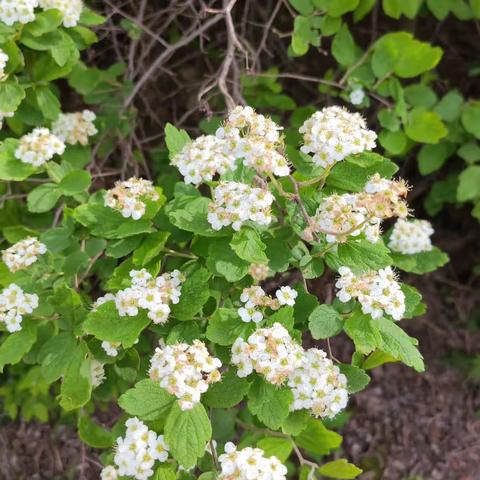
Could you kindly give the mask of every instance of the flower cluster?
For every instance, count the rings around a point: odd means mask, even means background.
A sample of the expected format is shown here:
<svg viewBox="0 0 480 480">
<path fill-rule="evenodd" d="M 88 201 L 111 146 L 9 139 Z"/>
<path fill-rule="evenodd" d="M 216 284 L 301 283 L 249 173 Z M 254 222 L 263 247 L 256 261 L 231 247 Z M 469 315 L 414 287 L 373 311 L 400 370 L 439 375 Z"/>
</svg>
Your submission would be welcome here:
<svg viewBox="0 0 480 480">
<path fill-rule="evenodd" d="M 2 252 L 2 260 L 11 272 L 15 272 L 26 268 L 36 262 L 39 256 L 45 254 L 47 250 L 46 246 L 34 237 L 28 237 L 16 243 Z"/>
<path fill-rule="evenodd" d="M 313 114 L 302 126 L 299 130 L 303 135 L 304 143 L 300 150 L 305 154 L 313 153 L 313 163 L 325 168 L 330 167 L 350 155 L 373 149 L 375 147 L 376 133 L 367 129 L 366 123 L 360 114 L 349 112 L 343 108 L 336 106 L 325 108 Z"/>
<path fill-rule="evenodd" d="M 218 477 L 219 480 L 286 480 L 287 469 L 276 456 L 265 457 L 265 452 L 258 448 L 247 447 L 241 450 L 237 450 L 235 445 L 230 442 L 226 442 L 224 449 L 225 453 L 219 456 L 221 471 Z"/>
<path fill-rule="evenodd" d="M 257 308 L 269 308 L 273 310 L 278 310 L 281 306 L 286 305 L 293 306 L 298 293 L 289 286 L 283 286 L 276 291 L 275 299 L 266 294 L 264 290 L 259 286 L 253 286 L 244 289 L 239 299 L 246 305 L 238 309 L 238 313 L 243 322 L 247 323 L 252 321 L 256 323 L 260 322 L 263 318 L 263 313 Z"/>
<path fill-rule="evenodd" d="M 200 400 L 201 394 L 206 392 L 210 384 L 218 381 L 222 378 L 219 369 L 222 365 L 220 360 L 210 355 L 204 343 L 199 340 L 194 340 L 193 345 L 182 343 L 157 347 L 151 361 L 151 366 L 149 372 L 150 378 L 179 399 L 179 405 L 182 410 L 192 409 Z"/>
<path fill-rule="evenodd" d="M 25 293 L 20 287 L 12 283 L 0 292 L 0 322 L 5 323 L 6 328 L 9 332 L 13 332 L 21 330 L 21 326 L 23 315 L 32 313 L 38 306 L 38 296 L 34 294 Z"/>
<path fill-rule="evenodd" d="M 116 295 L 108 294 L 96 300 L 93 309 L 109 301 L 114 301 L 118 312 L 120 316 L 134 316 L 138 315 L 139 307 L 148 311 L 148 316 L 155 324 L 162 324 L 167 322 L 170 311 L 170 303 L 177 304 L 181 294 L 181 283 L 185 280 L 180 271 L 176 270 L 161 275 L 155 278 L 145 269 L 130 271 L 130 276 L 132 280 L 132 286 L 125 289 L 118 291 Z M 108 352 L 111 346 L 104 349 Z"/>
<path fill-rule="evenodd" d="M 84 110 L 81 112 L 70 113 L 64 114 L 60 114 L 57 120 L 52 125 L 52 132 L 55 135 L 67 144 L 74 145 L 79 144 L 84 146 L 88 144 L 88 137 L 97 134 L 97 130 L 94 124 L 96 117 L 95 113 L 89 110 Z"/>
<path fill-rule="evenodd" d="M 261 282 L 267 279 L 270 274 L 270 269 L 268 265 L 269 264 L 251 264 L 249 268 L 249 274 L 256 283 Z"/>
<path fill-rule="evenodd" d="M 39 6 L 45 10 L 56 9 L 60 11 L 63 17 L 63 25 L 68 28 L 71 27 L 75 27 L 78 23 L 82 12 L 83 6 L 82 0 L 39 0 Z"/>
<path fill-rule="evenodd" d="M 207 181 L 211 181 L 216 174 L 223 174 L 232 169 L 235 163 L 235 157 L 229 154 L 225 148 L 225 142 L 212 135 L 205 135 L 199 137 L 191 143 L 187 143 L 181 151 L 172 160 L 172 164 L 176 166 L 184 177 L 184 181 L 188 184 L 198 185 L 203 182 Z"/>
<path fill-rule="evenodd" d="M 392 231 L 388 245 L 391 250 L 404 254 L 414 254 L 427 251 L 431 251 L 433 247 L 431 241 L 431 236 L 434 232 L 431 223 L 425 220 L 414 220 L 408 221 L 404 219 L 399 219 L 395 224 Z"/>
<path fill-rule="evenodd" d="M 9 56 L 2 50 L 0 48 L 0 81 L 4 79 L 5 75 L 5 73 L 4 71 L 7 65 L 8 59 L 9 61 Z"/>
<path fill-rule="evenodd" d="M 225 150 L 236 158 L 243 158 L 244 165 L 254 168 L 259 174 L 273 174 L 277 176 L 286 176 L 290 174 L 290 168 L 286 159 L 278 150 L 283 147 L 280 135 L 282 128 L 273 121 L 263 115 L 256 113 L 252 107 L 237 106 L 230 112 L 224 125 L 217 130 L 216 136 L 225 142 Z"/>
<path fill-rule="evenodd" d="M 234 343 L 232 347 L 232 363 L 238 367 L 237 373 L 239 377 L 246 377 L 254 370 L 265 377 L 267 381 L 273 384 L 279 385 L 283 383 L 287 377 L 293 373 L 297 367 L 301 365 L 303 351 L 302 347 L 293 341 L 288 332 L 280 323 L 274 323 L 272 327 L 259 329 L 249 336 L 248 340 L 246 341 L 239 337 Z"/>
<path fill-rule="evenodd" d="M 224 227 L 231 225 L 234 230 L 238 231 L 246 221 L 250 220 L 263 225 L 268 225 L 272 220 L 271 209 L 271 205 L 274 199 L 273 195 L 267 190 L 260 188 L 251 187 L 245 184 L 236 182 L 222 182 L 214 189 L 214 200 L 209 205 L 208 221 L 214 230 L 219 230 Z"/>
<path fill-rule="evenodd" d="M 0 0 L 0 21 L 10 26 L 17 22 L 24 24 L 31 22 L 35 19 L 34 9 L 38 6 L 38 0 Z"/>
<path fill-rule="evenodd" d="M 126 218 L 131 217 L 135 220 L 139 220 L 145 213 L 146 207 L 144 200 L 150 200 L 154 201 L 158 200 L 159 195 L 153 186 L 152 182 L 144 179 L 133 177 L 126 181 L 119 181 L 115 183 L 115 187 L 107 191 L 105 197 L 105 206 L 121 211 L 122 216 Z"/>
<path fill-rule="evenodd" d="M 62 155 L 65 150 L 65 146 L 64 142 L 46 128 L 35 128 L 32 132 L 21 137 L 18 148 L 15 152 L 15 157 L 25 163 L 31 164 L 37 168 L 53 158 L 55 154 Z"/>
<path fill-rule="evenodd" d="M 126 430 L 125 437 L 121 437 L 117 438 L 115 451 L 114 462 L 118 469 L 111 465 L 107 466 L 101 471 L 101 480 L 115 480 L 120 476 L 132 477 L 138 480 L 145 480 L 153 475 L 153 467 L 156 461 L 163 462 L 167 461 L 169 448 L 164 439 L 164 435 L 158 435 L 137 418 L 133 417 L 126 421 Z"/>
<path fill-rule="evenodd" d="M 363 313 L 369 314 L 374 318 L 379 318 L 386 314 L 390 315 L 394 320 L 400 320 L 403 316 L 405 312 L 405 296 L 399 284 L 391 267 L 365 273 L 357 276 L 347 267 L 342 267 L 339 269 L 340 277 L 336 283 L 338 289 L 337 296 L 341 302 L 349 302 L 352 298 L 356 299 L 360 302 Z"/>
<path fill-rule="evenodd" d="M 93 388 L 97 387 L 102 384 L 105 379 L 104 365 L 97 360 L 93 358 L 90 362 L 90 371 L 91 383 Z"/>
<path fill-rule="evenodd" d="M 348 399 L 347 383 L 347 379 L 326 355 L 326 353 L 319 349 L 313 348 L 305 351 L 302 359 L 302 363 L 293 373 L 288 379 L 288 385 L 292 390 L 294 397 L 294 401 L 291 406 L 292 411 L 304 409 L 311 410 L 316 417 L 329 418 L 335 417 L 340 411 L 346 407 Z"/>
<path fill-rule="evenodd" d="M 118 355 L 118 351 L 121 345 L 121 342 L 102 341 L 102 342 L 101 346 L 105 352 L 108 356 L 115 357 Z"/>
</svg>

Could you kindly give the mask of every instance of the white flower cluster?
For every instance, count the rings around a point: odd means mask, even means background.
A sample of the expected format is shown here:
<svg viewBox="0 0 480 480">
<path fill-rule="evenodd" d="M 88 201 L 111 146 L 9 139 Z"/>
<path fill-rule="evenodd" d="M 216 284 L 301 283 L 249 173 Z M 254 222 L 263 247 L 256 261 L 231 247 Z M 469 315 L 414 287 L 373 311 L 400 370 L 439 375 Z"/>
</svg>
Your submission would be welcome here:
<svg viewBox="0 0 480 480">
<path fill-rule="evenodd" d="M 23 315 L 32 313 L 38 306 L 38 296 L 34 294 L 25 293 L 20 287 L 12 283 L 0 292 L 0 322 L 5 323 L 6 328 L 9 332 L 13 332 L 21 330 L 21 326 Z"/>
<path fill-rule="evenodd" d="M 273 195 L 267 190 L 260 188 L 255 188 L 245 184 L 236 182 L 222 182 L 214 189 L 214 200 L 209 205 L 208 221 L 214 230 L 219 230 L 224 227 L 231 225 L 234 230 L 238 231 L 246 221 L 250 220 L 263 225 L 268 225 L 272 220 L 271 209 L 271 205 L 274 199 Z"/>
<path fill-rule="evenodd" d="M 363 313 L 369 314 L 374 318 L 379 318 L 386 314 L 390 315 L 395 320 L 401 320 L 405 312 L 405 296 L 401 289 L 399 284 L 391 267 L 387 267 L 377 271 L 373 271 L 356 276 L 349 267 L 339 267 L 340 278 L 336 281 L 336 286 L 339 290 L 337 296 L 341 302 L 349 302 L 352 298 L 356 299 L 360 302 Z"/>
<path fill-rule="evenodd" d="M 325 168 L 329 167 L 342 160 L 349 155 L 371 150 L 376 146 L 376 133 L 367 129 L 366 122 L 359 113 L 351 113 L 342 107 L 332 106 L 323 109 L 315 113 L 305 121 L 299 131 L 303 136 L 304 144 L 301 148 L 302 152 L 308 154 L 313 153 L 313 163 Z"/>
<path fill-rule="evenodd" d="M 222 365 L 220 360 L 210 355 L 204 343 L 199 340 L 194 340 L 193 345 L 182 343 L 157 347 L 151 361 L 151 366 L 149 372 L 150 378 L 179 399 L 179 405 L 182 410 L 192 409 L 200 400 L 201 394 L 206 392 L 210 384 L 218 381 L 222 378 L 219 369 Z"/>
<path fill-rule="evenodd" d="M 38 6 L 38 0 L 0 0 L 0 21 L 10 26 L 17 22 L 24 24 L 31 22 L 35 19 L 34 9 Z"/>
<path fill-rule="evenodd" d="M 270 269 L 268 265 L 266 264 L 251 264 L 249 268 L 249 274 L 256 283 L 261 282 L 267 279 L 270 274 Z"/>
<path fill-rule="evenodd" d="M 276 456 L 265 457 L 265 453 L 262 449 L 247 447 L 241 450 L 237 450 L 235 445 L 230 442 L 226 442 L 224 449 L 225 453 L 220 455 L 218 459 L 222 468 L 217 480 L 286 480 L 287 469 Z"/>
<path fill-rule="evenodd" d="M 256 323 L 260 322 L 263 318 L 263 312 L 257 309 L 265 308 L 269 308 L 273 310 L 278 310 L 281 306 L 286 305 L 293 306 L 298 293 L 289 286 L 283 286 L 275 292 L 276 297 L 275 299 L 266 294 L 264 290 L 259 286 L 253 286 L 244 289 L 239 299 L 246 305 L 238 309 L 238 313 L 242 321 L 247 323 L 252 321 Z"/>
<path fill-rule="evenodd" d="M 78 23 L 82 12 L 83 6 L 82 0 L 39 0 L 39 6 L 45 10 L 56 9 L 60 11 L 63 17 L 63 25 L 68 28 L 71 27 L 75 27 Z"/>
<path fill-rule="evenodd" d="M 408 221 L 404 219 L 398 219 L 393 228 L 388 245 L 391 250 L 408 255 L 422 252 L 431 251 L 433 247 L 430 236 L 434 233 L 431 223 L 425 220 L 414 220 Z"/>
<path fill-rule="evenodd" d="M 5 73 L 4 71 L 7 65 L 8 59 L 9 61 L 9 57 L 1 48 L 0 51 L 0 81 L 4 79 L 5 75 Z"/>
<path fill-rule="evenodd" d="M 91 383 L 93 388 L 97 387 L 102 384 L 105 379 L 104 365 L 97 360 L 93 358 L 90 362 L 90 371 Z"/>
<path fill-rule="evenodd" d="M 53 158 L 55 154 L 62 155 L 65 150 L 65 146 L 64 142 L 54 135 L 46 128 L 35 128 L 31 133 L 27 134 L 20 138 L 19 146 L 15 152 L 15 157 L 25 163 L 31 164 L 37 168 Z"/>
<path fill-rule="evenodd" d="M 346 407 L 348 399 L 347 383 L 347 379 L 326 355 L 326 353 L 319 349 L 313 348 L 305 351 L 303 356 L 302 363 L 290 376 L 288 380 L 288 385 L 292 390 L 294 397 L 294 401 L 291 406 L 292 411 L 305 409 L 310 410 L 316 417 L 329 418 L 333 418 L 342 410 Z"/>
<path fill-rule="evenodd" d="M 114 295 L 109 293 L 103 297 L 98 298 L 93 307 L 94 311 L 99 306 L 109 301 L 114 301 L 118 312 L 120 316 L 134 316 L 138 315 L 139 307 L 148 311 L 148 316 L 155 324 L 162 324 L 167 322 L 170 311 L 170 303 L 177 304 L 181 294 L 181 284 L 184 280 L 184 276 L 177 270 L 163 274 L 155 278 L 145 269 L 129 271 L 132 279 L 132 286 L 119 291 Z M 108 352 L 114 346 L 105 344 L 104 349 L 110 355 L 115 356 Z"/>
<path fill-rule="evenodd" d="M 254 168 L 258 173 L 273 174 L 277 176 L 286 176 L 290 174 L 290 168 L 286 159 L 278 150 L 284 146 L 279 133 L 283 129 L 270 119 L 260 114 L 256 113 L 252 107 L 237 106 L 229 113 L 226 123 L 215 132 L 217 137 L 225 142 L 225 151 L 236 158 L 243 158 L 244 165 Z"/>
<path fill-rule="evenodd" d="M 235 163 L 235 158 L 226 151 L 225 146 L 225 142 L 212 135 L 204 135 L 199 137 L 192 142 L 186 144 L 182 150 L 172 159 L 172 164 L 176 166 L 184 177 L 185 183 L 197 185 L 206 181 L 211 181 L 216 174 L 223 174 L 232 169 Z"/>
<path fill-rule="evenodd" d="M 107 191 L 105 197 L 105 206 L 121 211 L 122 216 L 126 218 L 131 217 L 135 220 L 139 220 L 145 213 L 146 207 L 144 200 L 158 200 L 159 196 L 151 181 L 133 177 L 126 181 L 117 181 L 114 188 Z"/>
<path fill-rule="evenodd" d="M 2 252 L 2 260 L 11 272 L 15 272 L 26 268 L 36 262 L 39 256 L 45 254 L 47 250 L 46 246 L 34 237 L 27 237 L 16 243 Z"/>
<path fill-rule="evenodd" d="M 302 347 L 292 340 L 287 330 L 279 323 L 274 323 L 272 327 L 259 329 L 249 336 L 248 340 L 246 341 L 239 337 L 234 343 L 232 347 L 232 363 L 237 366 L 237 373 L 239 377 L 245 377 L 254 371 L 264 376 L 269 383 L 279 385 L 301 365 L 303 351 Z"/>
<path fill-rule="evenodd" d="M 101 480 L 116 480 L 118 476 L 125 477 L 132 477 L 138 480 L 146 480 L 154 474 L 153 468 L 156 460 L 163 463 L 167 461 L 169 448 L 164 439 L 164 435 L 158 435 L 137 418 L 134 417 L 127 420 L 125 424 L 127 428 L 125 436 L 117 438 L 115 451 L 114 462 L 118 469 L 111 465 L 104 467 L 101 473 Z"/>
<path fill-rule="evenodd" d="M 102 341 L 101 345 L 103 349 L 108 356 L 116 357 L 118 355 L 118 351 L 121 346 L 121 342 Z"/>
<path fill-rule="evenodd" d="M 79 144 L 84 146 L 88 144 L 90 136 L 96 135 L 98 132 L 94 124 L 96 117 L 95 113 L 89 110 L 84 110 L 80 112 L 60 114 L 57 120 L 52 125 L 52 132 L 55 135 L 67 144 L 74 145 Z"/>
</svg>

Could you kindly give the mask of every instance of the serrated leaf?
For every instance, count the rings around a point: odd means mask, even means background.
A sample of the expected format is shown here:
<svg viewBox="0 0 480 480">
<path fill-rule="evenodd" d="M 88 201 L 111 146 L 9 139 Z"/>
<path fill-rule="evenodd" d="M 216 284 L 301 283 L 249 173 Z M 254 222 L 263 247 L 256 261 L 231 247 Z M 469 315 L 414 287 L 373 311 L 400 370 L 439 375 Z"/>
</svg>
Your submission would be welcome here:
<svg viewBox="0 0 480 480">
<path fill-rule="evenodd" d="M 170 235 L 170 232 L 153 232 L 146 236 L 139 247 L 135 249 L 133 256 L 133 264 L 138 267 L 142 267 L 151 261 L 161 253 Z M 136 238 L 133 242 L 137 242 Z"/>
<path fill-rule="evenodd" d="M 245 337 L 253 332 L 254 328 L 251 322 L 249 324 L 242 321 L 236 309 L 218 308 L 209 320 L 206 332 L 206 337 L 211 341 L 220 345 L 227 346 L 232 345 L 238 337 Z"/>
<path fill-rule="evenodd" d="M 43 344 L 38 356 L 38 360 L 41 364 L 41 372 L 44 378 L 48 383 L 52 383 L 61 377 L 69 363 L 71 353 L 75 348 L 76 344 L 76 340 L 73 334 L 69 332 L 63 332 L 53 337 L 52 337 Z"/>
<path fill-rule="evenodd" d="M 247 379 L 238 377 L 235 371 L 231 369 L 227 372 L 222 374 L 221 381 L 211 385 L 206 393 L 202 397 L 202 401 L 208 406 L 214 408 L 229 408 L 233 407 L 242 401 L 248 390 L 250 385 Z"/>
<path fill-rule="evenodd" d="M 78 432 L 80 439 L 90 447 L 103 449 L 112 447 L 115 440 L 113 433 L 108 431 L 99 425 L 87 416 L 80 416 L 77 423 Z"/>
<path fill-rule="evenodd" d="M 333 461 L 326 463 L 322 465 L 318 468 L 318 472 L 323 476 L 330 478 L 339 479 L 353 479 L 357 477 L 364 471 L 357 467 L 353 464 L 344 459 L 338 459 Z"/>
<path fill-rule="evenodd" d="M 172 306 L 172 313 L 177 319 L 184 320 L 191 320 L 200 312 L 210 296 L 210 291 L 208 286 L 208 282 L 211 276 L 209 271 L 202 267 L 198 269 L 192 274 L 187 276 L 186 280 L 182 285 L 181 294 L 179 303 Z"/>
<path fill-rule="evenodd" d="M 263 450 L 266 457 L 274 456 L 280 460 L 283 464 L 288 458 L 292 452 L 293 446 L 291 440 L 286 438 L 272 437 L 267 437 L 262 439 L 257 442 L 257 447 Z"/>
<path fill-rule="evenodd" d="M 0 347 L 0 373 L 2 373 L 5 365 L 12 365 L 20 362 L 25 354 L 28 353 L 34 344 L 37 338 L 37 330 L 35 324 L 28 320 L 24 319 L 22 323 L 22 330 L 14 333 L 9 333 L 4 335 L 4 340 Z"/>
<path fill-rule="evenodd" d="M 309 316 L 309 328 L 313 338 L 316 339 L 325 339 L 337 335 L 342 330 L 344 322 L 342 317 L 331 305 L 318 305 Z"/>
<path fill-rule="evenodd" d="M 258 233 L 251 229 L 244 228 L 233 235 L 230 245 L 239 258 L 251 263 L 255 263 L 264 264 L 268 263 L 268 259 L 265 253 L 266 246 L 262 241 Z"/>
<path fill-rule="evenodd" d="M 185 130 L 178 129 L 170 123 L 167 123 L 165 129 L 165 140 L 169 153 L 170 159 L 172 159 L 176 154 L 180 152 L 185 145 L 190 142 L 190 138 L 188 134 Z"/>
<path fill-rule="evenodd" d="M 370 381 L 370 377 L 366 374 L 364 370 L 360 368 L 353 365 L 344 364 L 340 365 L 340 370 L 347 378 L 347 389 L 350 394 L 356 393 L 363 390 L 367 386 Z"/>
<path fill-rule="evenodd" d="M 342 442 L 342 437 L 335 432 L 329 430 L 324 426 L 320 420 L 310 418 L 306 428 L 299 435 L 295 437 L 295 441 L 298 446 L 314 454 L 322 455 L 326 455 L 340 446 Z"/>
</svg>

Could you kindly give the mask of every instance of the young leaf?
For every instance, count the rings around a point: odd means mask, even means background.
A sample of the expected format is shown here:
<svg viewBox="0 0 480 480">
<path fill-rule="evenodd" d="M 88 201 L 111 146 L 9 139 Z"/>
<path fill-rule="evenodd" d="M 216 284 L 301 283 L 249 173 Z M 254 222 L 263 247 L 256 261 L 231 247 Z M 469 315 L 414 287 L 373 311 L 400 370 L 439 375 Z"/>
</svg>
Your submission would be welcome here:
<svg viewBox="0 0 480 480">
<path fill-rule="evenodd" d="M 298 446 L 314 454 L 322 455 L 326 455 L 340 446 L 342 442 L 342 437 L 335 432 L 329 430 L 324 426 L 320 420 L 310 418 L 306 428 L 294 439 Z"/>
<path fill-rule="evenodd" d="M 82 416 L 79 417 L 77 424 L 78 433 L 81 440 L 88 445 L 94 448 L 110 448 L 113 446 L 115 439 L 113 433 L 108 431 L 99 425 L 87 416 Z"/>
<path fill-rule="evenodd" d="M 309 328 L 314 339 L 325 339 L 337 335 L 342 330 L 344 322 L 342 317 L 331 305 L 318 305 L 309 316 Z"/>
<path fill-rule="evenodd" d="M 340 479 L 353 479 L 358 477 L 363 471 L 359 468 L 344 459 L 338 459 L 324 464 L 319 467 L 318 471 L 321 475 L 329 478 Z"/>
</svg>

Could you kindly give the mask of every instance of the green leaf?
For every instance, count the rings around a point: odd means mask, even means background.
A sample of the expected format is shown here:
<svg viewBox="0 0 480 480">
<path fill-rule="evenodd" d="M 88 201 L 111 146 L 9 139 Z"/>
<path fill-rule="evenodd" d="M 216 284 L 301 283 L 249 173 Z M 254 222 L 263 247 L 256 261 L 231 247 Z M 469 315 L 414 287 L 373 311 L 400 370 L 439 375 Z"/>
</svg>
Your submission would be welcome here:
<svg viewBox="0 0 480 480">
<path fill-rule="evenodd" d="M 240 280 L 248 273 L 250 264 L 244 260 L 240 259 L 235 253 L 231 247 L 227 239 L 215 239 L 210 242 L 208 250 L 207 267 L 216 275 L 225 277 L 228 282 L 235 282 Z"/>
<path fill-rule="evenodd" d="M 474 142 L 468 142 L 461 145 L 457 151 L 457 155 L 463 159 L 468 163 L 474 163 L 480 161 L 480 147 L 477 143 L 473 141 Z"/>
<path fill-rule="evenodd" d="M 52 209 L 63 194 L 56 184 L 52 183 L 44 183 L 34 188 L 27 196 L 27 206 L 29 211 L 33 213 L 41 213 L 46 212 Z"/>
<path fill-rule="evenodd" d="M 457 192 L 457 199 L 462 202 L 465 201 L 472 200 L 480 196 L 480 165 L 473 165 L 468 167 L 460 173 L 459 178 L 459 182 Z"/>
<path fill-rule="evenodd" d="M 300 14 L 308 16 L 309 15 L 313 13 L 314 9 L 311 0 L 289 0 L 289 2 Z"/>
<path fill-rule="evenodd" d="M 359 4 L 359 0 L 326 0 L 325 8 L 329 16 L 335 17 L 339 17 L 348 12 L 355 10 Z"/>
<path fill-rule="evenodd" d="M 154 477 L 153 475 L 152 480 L 176 480 L 177 476 L 175 471 L 171 465 L 160 465 L 155 472 Z"/>
<path fill-rule="evenodd" d="M 409 138 L 418 142 L 435 144 L 442 138 L 446 136 L 448 132 L 440 117 L 437 113 L 425 111 L 421 108 L 414 108 L 408 115 L 407 122 L 405 126 L 405 132 Z"/>
<path fill-rule="evenodd" d="M 386 363 L 398 362 L 398 359 L 387 353 L 380 350 L 376 350 L 370 354 L 365 360 L 362 365 L 362 369 L 369 370 L 375 368 Z"/>
<path fill-rule="evenodd" d="M 360 0 L 359 4 L 354 13 L 354 22 L 357 23 L 359 22 L 372 10 L 376 3 L 376 0 Z"/>
<path fill-rule="evenodd" d="M 79 22 L 82 24 L 91 26 L 100 25 L 105 22 L 106 19 L 89 8 L 85 6 L 83 6 Z"/>
<path fill-rule="evenodd" d="M 452 122 L 456 120 L 460 117 L 461 111 L 462 106 L 464 102 L 463 96 L 456 90 L 451 90 L 441 99 L 439 103 L 435 106 L 434 111 L 439 114 L 442 119 L 447 122 Z"/>
<path fill-rule="evenodd" d="M 5 366 L 19 363 L 22 359 L 30 350 L 34 344 L 37 338 L 37 331 L 34 323 L 26 319 L 24 319 L 22 323 L 22 330 L 14 333 L 4 334 L 4 340 L 0 347 L 0 373 L 2 373 Z"/>
<path fill-rule="evenodd" d="M 48 32 L 55 31 L 62 24 L 63 16 L 59 10 L 55 9 L 50 9 L 48 10 L 36 13 L 34 21 L 26 24 L 23 29 L 22 34 L 27 33 L 34 36 L 41 36 Z"/>
<path fill-rule="evenodd" d="M 418 162 L 419 170 L 422 175 L 427 175 L 441 168 L 445 162 L 453 153 L 450 144 L 444 142 L 436 144 L 429 144 L 423 145 L 418 154 Z"/>
<path fill-rule="evenodd" d="M 98 307 L 98 309 L 89 313 L 83 325 L 84 332 L 88 334 L 93 335 L 100 340 L 115 342 L 121 342 L 125 348 L 131 347 L 136 341 L 143 330 L 150 324 L 151 320 L 148 318 L 145 310 L 139 310 L 139 314 L 134 317 L 124 316 L 120 316 L 113 301 L 109 301 Z"/>
<path fill-rule="evenodd" d="M 471 101 L 464 107 L 461 118 L 463 126 L 467 132 L 473 135 L 480 140 L 480 101 Z"/>
<path fill-rule="evenodd" d="M 47 382 L 51 383 L 59 379 L 64 373 L 70 359 L 71 353 L 76 348 L 76 340 L 73 334 L 69 332 L 64 332 L 52 337 L 43 344 L 38 356 L 38 360 L 41 364 L 41 371 L 42 375 Z"/>
<path fill-rule="evenodd" d="M 381 338 L 379 333 L 373 323 L 373 321 L 370 315 L 362 314 L 358 312 L 354 312 L 345 322 L 344 329 L 346 333 L 354 342 L 356 350 L 361 353 L 367 354 L 373 351 L 381 342 Z"/>
<path fill-rule="evenodd" d="M 99 425 L 87 416 L 81 416 L 78 418 L 77 427 L 80 439 L 90 447 L 103 449 L 112 447 L 116 438 L 113 433 L 108 431 Z"/>
<path fill-rule="evenodd" d="M 343 364 L 339 366 L 341 371 L 347 378 L 347 386 L 349 394 L 353 394 L 363 390 L 370 382 L 370 378 L 363 369 L 353 365 Z"/>
<path fill-rule="evenodd" d="M 383 148 L 391 155 L 401 155 L 406 149 L 408 144 L 408 140 L 406 136 L 403 131 L 399 130 L 395 132 L 388 131 L 386 130 L 382 130 L 379 135 L 379 141 Z"/>
<path fill-rule="evenodd" d="M 320 339 L 324 339 L 332 337 L 338 334 L 343 328 L 344 321 L 341 315 L 330 305 L 318 305 L 309 316 L 309 328 L 313 338 L 317 340 Z"/>
<path fill-rule="evenodd" d="M 207 339 L 222 346 L 228 346 L 233 344 L 238 337 L 244 338 L 253 332 L 254 328 L 251 323 L 246 323 L 241 320 L 238 314 L 237 309 L 219 308 L 214 313 L 209 320 L 206 332 Z"/>
<path fill-rule="evenodd" d="M 299 435 L 295 437 L 295 441 L 298 446 L 314 454 L 322 455 L 326 455 L 340 446 L 342 442 L 342 437 L 335 432 L 329 430 L 324 426 L 320 420 L 310 418 L 307 425 L 306 429 L 302 431 Z"/>
<path fill-rule="evenodd" d="M 245 228 L 234 234 L 230 245 L 239 258 L 251 263 L 257 263 L 264 264 L 268 263 L 268 259 L 265 253 L 266 246 L 262 241 L 258 233 L 251 229 Z"/>
<path fill-rule="evenodd" d="M 170 159 L 172 159 L 176 154 L 180 152 L 187 143 L 191 141 L 188 133 L 184 130 L 180 130 L 175 127 L 171 124 L 167 122 L 165 129 L 165 140 L 169 153 Z"/>
<path fill-rule="evenodd" d="M 9 138 L 4 141 L 0 148 L 0 180 L 11 181 L 22 181 L 38 171 L 38 169 L 30 164 L 24 163 L 17 159 L 16 159 L 14 154 L 18 146 L 19 141 L 17 139 Z"/>
<path fill-rule="evenodd" d="M 355 273 L 360 273 L 372 270 L 377 270 L 391 265 L 392 260 L 389 254 L 389 250 L 380 239 L 377 243 L 372 243 L 366 240 L 354 240 L 338 245 L 337 252 L 327 252 L 326 257 L 326 261 L 330 268 L 338 271 L 339 267 L 344 266 L 350 267 Z"/>
<path fill-rule="evenodd" d="M 71 353 L 71 359 L 66 369 L 60 391 L 60 405 L 64 410 L 69 411 L 79 408 L 86 404 L 90 399 L 92 387 L 91 382 L 90 361 L 87 357 L 87 348 L 85 343 L 81 342 Z"/>
<path fill-rule="evenodd" d="M 91 182 L 91 176 L 89 172 L 81 170 L 74 170 L 63 177 L 58 186 L 61 191 L 64 195 L 71 196 L 81 193 L 88 190 L 90 186 Z"/>
<path fill-rule="evenodd" d="M 359 468 L 354 465 L 355 464 L 350 463 L 345 459 L 338 459 L 324 464 L 319 467 L 318 472 L 323 476 L 336 479 L 353 479 L 364 472 Z"/>
<path fill-rule="evenodd" d="M 128 390 L 118 398 L 118 405 L 127 413 L 132 416 L 135 416 L 145 421 L 152 421 L 165 418 L 175 402 L 176 398 L 150 379 L 145 379 L 137 383 L 134 387 Z"/>
<path fill-rule="evenodd" d="M 207 414 L 202 404 L 196 404 L 193 409 L 182 411 L 176 402 L 172 408 L 167 418 L 165 426 L 165 441 L 169 445 L 172 456 L 185 468 L 193 467 L 196 463 L 198 458 L 204 457 L 206 444 L 210 440 L 212 433 L 212 428 Z"/>
<path fill-rule="evenodd" d="M 186 280 L 182 285 L 180 300 L 178 304 L 173 305 L 172 312 L 177 319 L 184 320 L 192 320 L 194 316 L 201 312 L 202 308 L 208 300 L 210 296 L 210 291 L 208 285 L 211 274 L 208 270 L 203 267 L 198 269 L 192 274 L 187 276 Z"/>
<path fill-rule="evenodd" d="M 417 16 L 419 9 L 422 4 L 423 0 L 383 0 L 383 10 L 387 15 L 396 19 L 399 19 L 402 14 L 411 19 L 415 18 Z"/>
<path fill-rule="evenodd" d="M 291 440 L 286 438 L 272 437 L 266 437 L 257 442 L 257 447 L 263 450 L 265 457 L 269 457 L 274 456 L 279 459 L 282 463 L 286 462 L 292 451 L 293 447 Z"/>
<path fill-rule="evenodd" d="M 259 420 L 271 429 L 276 430 L 281 426 L 288 416 L 290 405 L 293 401 L 293 395 L 291 390 L 286 387 L 278 387 L 266 381 L 261 377 L 257 377 L 251 387 L 248 396 L 248 407 L 251 413 L 257 416 Z"/>
<path fill-rule="evenodd" d="M 55 120 L 58 116 L 60 114 L 61 108 L 60 102 L 49 87 L 45 86 L 40 86 L 35 89 L 36 99 L 39 107 L 44 117 L 48 120 Z"/>
<path fill-rule="evenodd" d="M 144 239 L 139 247 L 135 249 L 133 256 L 133 264 L 138 267 L 143 267 L 151 261 L 160 254 L 164 247 L 170 235 L 170 232 L 154 232 L 147 235 Z"/>
<path fill-rule="evenodd" d="M 292 412 L 291 411 L 287 418 L 282 425 L 282 432 L 286 434 L 295 436 L 300 434 L 307 426 L 309 419 L 311 418 L 309 414 L 306 410 L 297 410 Z"/>
<path fill-rule="evenodd" d="M 0 82 L 0 111 L 5 112 L 15 112 L 26 95 L 24 87 L 17 84 L 9 81 Z"/>
<path fill-rule="evenodd" d="M 249 388 L 249 383 L 246 378 L 242 378 L 238 377 L 235 371 L 232 369 L 225 373 L 222 373 L 222 377 L 221 381 L 211 385 L 206 393 L 202 397 L 202 401 L 208 406 L 214 408 L 232 408 L 242 401 Z"/>
<path fill-rule="evenodd" d="M 339 64 L 345 67 L 352 66 L 355 62 L 357 57 L 356 52 L 356 46 L 347 24 L 343 24 L 335 36 L 332 43 L 332 54 Z"/>
<path fill-rule="evenodd" d="M 393 321 L 383 318 L 373 320 L 375 327 L 381 336 L 381 340 L 378 346 L 381 350 L 390 354 L 412 368 L 419 372 L 423 372 L 425 369 L 422 356 L 416 347 L 418 342 L 415 338 L 410 337 L 398 326 Z"/>
</svg>

